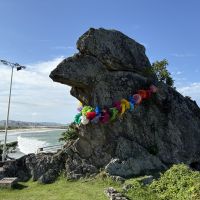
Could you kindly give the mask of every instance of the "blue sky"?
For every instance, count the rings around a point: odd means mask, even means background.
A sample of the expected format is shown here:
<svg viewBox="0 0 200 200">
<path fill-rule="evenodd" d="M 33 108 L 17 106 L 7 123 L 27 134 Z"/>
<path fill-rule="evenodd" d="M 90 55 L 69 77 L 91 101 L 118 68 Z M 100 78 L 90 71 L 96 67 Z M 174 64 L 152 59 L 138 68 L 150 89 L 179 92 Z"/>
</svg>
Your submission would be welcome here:
<svg viewBox="0 0 200 200">
<path fill-rule="evenodd" d="M 54 83 L 47 77 L 50 72 L 64 57 L 72 56 L 76 51 L 76 42 L 79 36 L 85 32 L 89 27 L 115 29 L 119 30 L 143 44 L 146 48 L 146 53 L 151 62 L 165 58 L 169 61 L 169 70 L 174 78 L 177 89 L 185 95 L 191 96 L 200 105 L 200 65 L 198 60 L 200 53 L 200 27 L 199 23 L 200 15 L 200 0 L 170 0 L 166 1 L 156 0 L 103 0 L 99 1 L 85 0 L 17 0 L 0 0 L 0 59 L 6 59 L 10 61 L 17 62 L 28 66 L 27 72 L 17 72 L 14 77 L 13 94 L 11 112 L 11 118 L 16 120 L 37 121 L 53 121 L 65 123 L 72 121 L 76 110 L 77 100 L 69 95 L 69 87 Z M 7 67 L 0 65 L 0 119 L 5 119 L 6 113 L 6 106 L 9 84 L 9 71 Z"/>
</svg>

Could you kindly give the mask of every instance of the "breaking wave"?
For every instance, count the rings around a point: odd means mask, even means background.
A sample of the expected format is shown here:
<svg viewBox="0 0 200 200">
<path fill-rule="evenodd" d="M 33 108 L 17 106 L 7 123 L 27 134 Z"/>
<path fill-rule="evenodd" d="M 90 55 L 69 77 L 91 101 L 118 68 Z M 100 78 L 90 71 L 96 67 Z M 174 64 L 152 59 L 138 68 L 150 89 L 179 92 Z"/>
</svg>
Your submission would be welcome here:
<svg viewBox="0 0 200 200">
<path fill-rule="evenodd" d="M 21 152 L 25 154 L 34 153 L 36 153 L 38 149 L 39 148 L 50 145 L 45 141 L 38 140 L 34 138 L 30 138 L 19 136 L 17 138 L 18 143 L 18 147 L 20 151 Z"/>
</svg>

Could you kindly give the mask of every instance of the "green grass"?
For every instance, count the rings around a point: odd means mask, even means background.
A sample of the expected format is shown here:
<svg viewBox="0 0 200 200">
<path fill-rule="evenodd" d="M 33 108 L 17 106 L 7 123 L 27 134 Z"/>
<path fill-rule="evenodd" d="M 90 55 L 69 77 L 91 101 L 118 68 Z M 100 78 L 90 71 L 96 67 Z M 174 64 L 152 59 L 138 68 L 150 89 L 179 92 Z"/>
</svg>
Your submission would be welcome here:
<svg viewBox="0 0 200 200">
<path fill-rule="evenodd" d="M 104 193 L 104 190 L 110 186 L 114 186 L 115 188 L 119 188 L 119 184 L 113 182 L 109 179 L 103 179 L 105 180 L 98 178 L 93 180 L 89 180 L 69 181 L 63 178 L 59 178 L 55 183 L 46 185 L 31 181 L 25 183 L 21 183 L 20 182 L 21 186 L 15 189 L 0 189 L 0 200 L 107 200 L 107 198 Z"/>
<path fill-rule="evenodd" d="M 94 179 L 84 179 L 77 181 L 68 181 L 61 176 L 55 183 L 46 185 L 40 184 L 36 182 L 30 181 L 22 184 L 15 189 L 0 189 L 0 200 L 108 200 L 104 193 L 104 190 L 112 185 L 116 189 L 122 191 L 122 184 L 114 182 L 103 173 Z M 135 178 L 127 180 L 124 184 L 131 184 L 132 188 L 128 190 L 129 191 L 123 194 L 127 195 L 131 200 L 200 200 L 200 172 L 190 170 L 186 165 L 180 164 L 173 166 L 163 174 L 161 175 L 159 179 L 155 180 L 149 185 L 145 186 L 140 183 L 140 178 Z"/>
</svg>

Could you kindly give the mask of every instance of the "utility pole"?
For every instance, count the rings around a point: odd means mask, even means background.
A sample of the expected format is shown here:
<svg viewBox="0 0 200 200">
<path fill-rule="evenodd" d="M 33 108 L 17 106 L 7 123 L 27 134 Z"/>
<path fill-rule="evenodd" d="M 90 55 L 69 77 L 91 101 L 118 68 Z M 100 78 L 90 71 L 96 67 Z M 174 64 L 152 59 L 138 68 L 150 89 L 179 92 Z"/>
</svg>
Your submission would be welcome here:
<svg viewBox="0 0 200 200">
<path fill-rule="evenodd" d="M 18 71 L 22 69 L 24 69 L 27 67 L 22 66 L 17 63 L 11 63 L 7 61 L 3 60 L 0 60 L 0 62 L 4 64 L 5 65 L 11 66 L 12 70 L 11 71 L 10 88 L 9 93 L 8 106 L 7 115 L 5 129 L 5 136 L 3 148 L 2 161 L 4 162 L 6 159 L 7 150 L 6 147 L 7 139 L 8 125 L 9 121 L 10 107 L 11 100 L 12 90 L 13 74 L 14 68 L 18 69 L 16 70 Z"/>
</svg>

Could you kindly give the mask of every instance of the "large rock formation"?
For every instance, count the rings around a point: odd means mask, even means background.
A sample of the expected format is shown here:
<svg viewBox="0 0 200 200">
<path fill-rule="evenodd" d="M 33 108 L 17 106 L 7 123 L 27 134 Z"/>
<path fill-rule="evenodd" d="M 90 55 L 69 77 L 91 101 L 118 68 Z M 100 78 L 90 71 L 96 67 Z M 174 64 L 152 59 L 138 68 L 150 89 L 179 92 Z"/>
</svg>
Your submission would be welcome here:
<svg viewBox="0 0 200 200">
<path fill-rule="evenodd" d="M 95 124 L 79 125 L 78 130 L 79 137 L 75 142 L 70 142 L 66 145 L 64 150 L 54 155 L 30 155 L 15 162 L 14 170 L 10 164 L 4 165 L 5 170 L 8 175 L 15 172 L 14 176 L 23 177 L 31 177 L 35 180 L 47 183 L 52 182 L 58 175 L 61 170 L 65 171 L 69 178 L 77 178 L 95 173 L 101 168 L 105 168 L 111 175 L 126 177 L 142 174 L 148 174 L 165 169 L 172 164 L 183 162 L 197 169 L 200 165 L 200 110 L 196 103 L 188 98 L 184 97 L 172 88 L 162 83 L 158 83 L 155 75 L 148 73 L 151 66 L 149 61 L 145 53 L 145 48 L 141 45 L 118 31 L 92 28 L 80 37 L 77 43 L 77 47 L 80 52 L 69 58 L 63 60 L 50 75 L 53 80 L 71 86 L 71 94 L 86 105 L 103 107 L 106 106 L 111 106 L 114 101 L 124 98 L 128 99 L 130 95 L 136 93 L 138 89 L 147 89 L 152 83 L 157 84 L 159 90 L 151 99 L 145 100 L 132 111 L 128 111 L 120 118 L 115 121 L 104 124 Z"/>
<path fill-rule="evenodd" d="M 80 53 L 66 59 L 51 73 L 50 77 L 55 81 L 72 86 L 71 94 L 87 105 L 96 106 L 96 105 L 103 106 L 108 106 L 112 105 L 113 101 L 118 100 L 125 97 L 138 89 L 146 87 L 154 80 L 155 82 L 155 77 L 146 77 L 142 75 L 151 66 L 149 61 L 145 54 L 145 48 L 141 45 L 118 31 L 101 29 L 97 30 L 95 29 L 91 29 L 81 36 L 77 43 L 77 47 L 80 51 Z"/>
<path fill-rule="evenodd" d="M 129 97 L 139 89 L 147 89 L 151 83 L 156 83 L 159 88 L 158 93 L 150 100 L 145 101 L 132 112 L 127 112 L 121 119 L 117 120 L 113 123 L 103 124 L 95 124 L 81 125 L 79 128 L 79 137 L 73 145 L 75 154 L 97 168 L 105 167 L 110 174 L 126 177 L 164 169 L 174 163 L 178 163 L 183 162 L 188 164 L 200 162 L 200 110 L 195 102 L 189 99 L 184 97 L 172 88 L 162 83 L 158 83 L 155 75 L 149 76 L 148 72 L 151 67 L 150 63 L 145 53 L 145 48 L 140 44 L 118 31 L 114 30 L 97 29 L 91 28 L 78 39 L 77 46 L 79 53 L 69 58 L 65 59 L 51 72 L 50 76 L 54 81 L 72 86 L 71 94 L 86 105 L 95 106 L 111 106 L 114 101 Z"/>
</svg>

